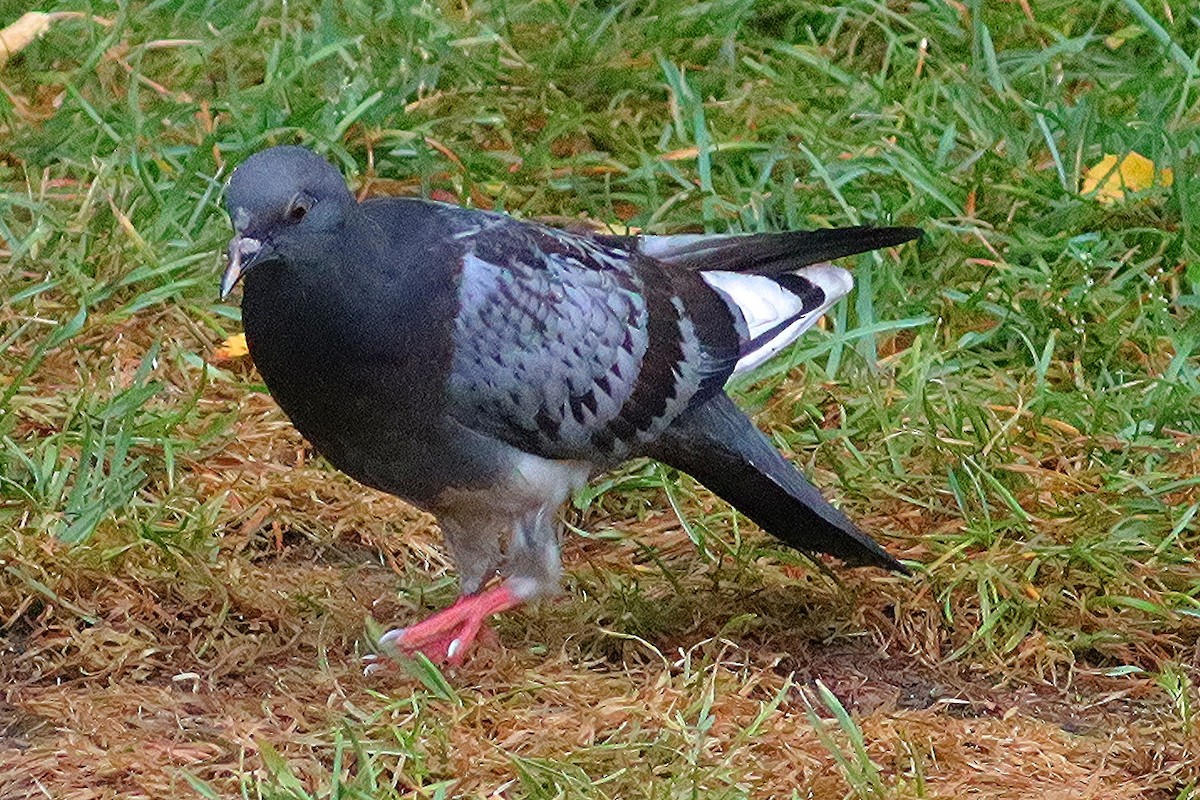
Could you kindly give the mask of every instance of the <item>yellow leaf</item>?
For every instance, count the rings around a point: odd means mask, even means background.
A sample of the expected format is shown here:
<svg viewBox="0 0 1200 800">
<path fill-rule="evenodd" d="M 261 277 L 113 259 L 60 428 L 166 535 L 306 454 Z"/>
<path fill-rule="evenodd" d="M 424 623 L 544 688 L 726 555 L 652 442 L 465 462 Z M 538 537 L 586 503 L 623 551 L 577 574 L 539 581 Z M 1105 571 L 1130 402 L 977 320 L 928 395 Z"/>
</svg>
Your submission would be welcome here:
<svg viewBox="0 0 1200 800">
<path fill-rule="evenodd" d="M 107 26 L 111 24 L 111 20 L 92 16 L 79 12 L 66 11 L 49 13 L 39 12 L 28 12 L 6 27 L 0 30 L 0 69 L 4 66 L 10 57 L 17 54 L 42 35 L 48 31 L 53 22 L 63 19 L 89 19 L 99 24 Z"/>
<path fill-rule="evenodd" d="M 1129 41 L 1145 34 L 1146 30 L 1142 26 L 1135 24 L 1130 24 L 1107 36 L 1104 40 L 1105 45 L 1114 51 L 1119 48 Z"/>
<path fill-rule="evenodd" d="M 662 160 L 671 162 L 672 161 L 685 160 L 697 158 L 699 154 L 699 148 L 696 146 L 690 146 L 664 153 L 660 156 Z"/>
<path fill-rule="evenodd" d="M 1122 156 L 1106 154 L 1103 159 L 1087 171 L 1084 177 L 1081 194 L 1092 195 L 1103 204 L 1109 205 L 1124 199 L 1126 192 L 1142 191 L 1156 185 L 1167 187 L 1173 183 L 1173 171 L 1169 168 L 1158 170 L 1154 162 L 1134 151 Z"/>
<path fill-rule="evenodd" d="M 25 48 L 48 30 L 55 17 L 50 14 L 39 12 L 28 12 L 6 27 L 0 30 L 0 66 L 4 65 L 9 58 Z"/>
<path fill-rule="evenodd" d="M 245 334 L 241 333 L 227 338 L 221 345 L 214 349 L 213 354 L 213 359 L 219 361 L 224 361 L 236 359 L 246 356 L 249 352 L 246 340 Z"/>
<path fill-rule="evenodd" d="M 598 233 L 603 235 L 630 236 L 640 235 L 643 231 L 640 227 L 631 226 L 621 222 L 607 222 L 600 220 L 587 220 L 588 224 Z"/>
<path fill-rule="evenodd" d="M 644 232 L 642 228 L 619 222 L 613 223 L 607 223 L 601 222 L 600 227 L 601 233 L 622 236 L 633 236 L 640 235 Z"/>
</svg>

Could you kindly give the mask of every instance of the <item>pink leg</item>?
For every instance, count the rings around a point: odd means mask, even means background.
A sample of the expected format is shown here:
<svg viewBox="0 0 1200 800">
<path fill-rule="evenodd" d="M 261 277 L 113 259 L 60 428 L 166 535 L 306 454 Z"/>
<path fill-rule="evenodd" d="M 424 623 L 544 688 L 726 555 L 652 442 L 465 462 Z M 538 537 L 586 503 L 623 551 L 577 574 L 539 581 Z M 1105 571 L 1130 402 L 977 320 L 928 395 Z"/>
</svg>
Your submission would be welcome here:
<svg viewBox="0 0 1200 800">
<path fill-rule="evenodd" d="M 493 588 L 478 594 L 460 596 L 452 605 L 411 627 L 391 630 L 380 637 L 380 645 L 393 647 L 406 654 L 421 652 L 435 662 L 443 661 L 452 665 L 460 665 L 489 617 L 521 605 L 524 601 L 511 590 L 505 581 Z"/>
</svg>

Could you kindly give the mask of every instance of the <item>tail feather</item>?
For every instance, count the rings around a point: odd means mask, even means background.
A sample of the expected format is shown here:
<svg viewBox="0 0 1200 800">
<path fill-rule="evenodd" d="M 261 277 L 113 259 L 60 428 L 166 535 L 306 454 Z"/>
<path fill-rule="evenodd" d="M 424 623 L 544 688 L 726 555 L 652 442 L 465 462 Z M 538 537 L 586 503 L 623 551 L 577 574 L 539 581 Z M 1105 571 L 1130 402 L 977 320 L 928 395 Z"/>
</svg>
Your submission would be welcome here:
<svg viewBox="0 0 1200 800">
<path fill-rule="evenodd" d="M 692 269 L 750 272 L 766 275 L 775 275 L 796 270 L 801 267 L 900 244 L 918 238 L 922 232 L 919 228 L 858 226 L 815 230 L 732 235 L 691 234 L 629 237 L 599 237 L 663 262 Z"/>
<path fill-rule="evenodd" d="M 909 570 L 857 527 L 843 513 L 828 503 L 794 466 L 787 462 L 758 428 L 734 404 L 727 395 L 720 393 L 680 417 L 654 444 L 649 455 L 693 476 L 768 532 L 793 548 L 806 552 L 817 551 L 835 556 L 852 566 L 873 566 L 908 574 Z"/>
<path fill-rule="evenodd" d="M 704 281 L 720 294 L 737 321 L 740 341 L 739 355 L 734 374 L 744 373 L 764 362 L 794 341 L 807 330 L 838 300 L 846 295 L 853 286 L 853 279 L 847 270 L 825 264 L 817 264 L 777 275 L 765 275 L 704 269 L 700 274 Z"/>
</svg>

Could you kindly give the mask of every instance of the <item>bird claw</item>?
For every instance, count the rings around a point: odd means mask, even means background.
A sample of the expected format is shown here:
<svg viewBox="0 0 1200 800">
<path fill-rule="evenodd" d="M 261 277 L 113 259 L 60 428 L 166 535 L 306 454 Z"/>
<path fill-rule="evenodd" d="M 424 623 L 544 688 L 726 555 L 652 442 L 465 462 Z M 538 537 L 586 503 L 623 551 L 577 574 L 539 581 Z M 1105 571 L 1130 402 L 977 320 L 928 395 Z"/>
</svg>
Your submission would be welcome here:
<svg viewBox="0 0 1200 800">
<path fill-rule="evenodd" d="M 384 668 L 385 662 L 392 660 L 389 652 L 406 657 L 421 653 L 434 662 L 460 666 L 480 634 L 487 635 L 486 619 L 492 615 L 516 606 L 522 602 L 504 583 L 481 594 L 460 597 L 454 604 L 412 627 L 392 629 L 379 636 L 378 645 L 383 652 L 364 657 L 366 674 L 372 674 Z"/>
<path fill-rule="evenodd" d="M 452 664 L 456 657 L 460 652 L 465 650 L 463 638 L 459 637 L 452 640 L 446 649 L 446 657 Z"/>
<path fill-rule="evenodd" d="M 362 671 L 364 676 L 370 676 L 378 673 L 387 671 L 391 668 L 392 662 L 385 656 L 378 654 L 369 654 L 362 656 L 362 660 L 364 664 Z"/>
<path fill-rule="evenodd" d="M 378 641 L 380 645 L 385 647 L 394 646 L 397 641 L 403 638 L 408 630 L 407 628 L 395 628 L 387 631 L 380 636 Z"/>
<path fill-rule="evenodd" d="M 363 663 L 363 675 L 368 676 L 391 670 L 395 666 L 398 659 L 402 660 L 421 653 L 435 663 L 442 663 L 454 666 L 460 666 L 474 640 L 468 642 L 461 629 L 451 630 L 439 636 L 424 638 L 418 642 L 404 642 L 408 628 L 398 628 L 387 631 L 378 638 L 379 652 L 366 654 L 360 658 Z M 483 628 L 484 633 L 490 632 L 488 628 Z"/>
<path fill-rule="evenodd" d="M 400 642 L 408 629 L 404 628 L 395 628 L 387 631 L 380 635 L 377 641 L 379 652 L 365 654 L 361 657 L 364 677 L 392 670 L 396 664 L 396 659 L 413 655 L 419 648 L 404 647 Z M 422 649 L 429 656 L 428 652 Z"/>
</svg>

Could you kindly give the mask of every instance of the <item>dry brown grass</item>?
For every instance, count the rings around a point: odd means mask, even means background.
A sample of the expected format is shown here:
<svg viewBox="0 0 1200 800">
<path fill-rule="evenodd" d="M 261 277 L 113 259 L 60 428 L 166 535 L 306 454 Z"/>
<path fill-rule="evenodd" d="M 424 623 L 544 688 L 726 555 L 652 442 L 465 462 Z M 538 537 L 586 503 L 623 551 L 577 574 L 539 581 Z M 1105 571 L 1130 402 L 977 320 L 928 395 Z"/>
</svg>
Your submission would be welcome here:
<svg viewBox="0 0 1200 800">
<path fill-rule="evenodd" d="M 213 414 L 236 405 L 238 416 L 225 447 L 191 455 L 181 477 L 202 498 L 226 494 L 211 547 L 190 554 L 127 541 L 104 530 L 83 548 L 65 549 L 31 528 L 14 531 L 0 589 L 3 629 L 0 795 L 6 798 L 157 798 L 187 795 L 184 770 L 232 797 L 247 776 L 264 775 L 263 742 L 283 755 L 302 784 L 316 793 L 331 770 L 331 732 L 352 723 L 366 739 L 385 739 L 395 728 L 413 731 L 422 769 L 411 769 L 412 753 L 375 760 L 419 797 L 415 776 L 452 779 L 454 797 L 508 796 L 521 771 L 540 760 L 584 765 L 586 774 L 623 774 L 619 786 L 648 785 L 690 763 L 700 795 L 734 787 L 756 797 L 843 797 L 850 787 L 804 712 L 800 694 L 820 680 L 853 712 L 891 796 L 1011 798 L 1169 798 L 1196 778 L 1200 746 L 1152 675 L 1166 663 L 1197 664 L 1197 629 L 1178 619 L 1139 623 L 1112 609 L 1079 619 L 1080 630 L 1111 625 L 1131 635 L 1114 655 L 1149 672 L 1106 678 L 1104 667 L 1078 663 L 1036 631 L 1011 653 L 944 661 L 980 624 L 968 598 L 948 622 L 936 598 L 936 581 L 837 570 L 842 584 L 767 559 L 731 566 L 701 559 L 673 516 L 653 509 L 639 516 L 595 507 L 582 523 L 615 533 L 617 542 L 572 538 L 566 551 L 572 591 L 501 622 L 501 639 L 448 677 L 463 703 L 429 700 L 415 709 L 397 702 L 422 688 L 399 671 L 364 678 L 357 659 L 366 616 L 388 623 L 413 617 L 452 594 L 443 580 L 430 601 L 397 600 L 396 585 L 419 587 L 450 575 L 431 520 L 393 499 L 363 489 L 315 461 L 267 397 L 214 384 L 200 399 Z M 98 336 L 136 353 L 148 329 L 126 324 L 121 337 Z M 42 372 L 69 386 L 73 369 L 65 362 Z M 670 576 L 638 547 L 651 541 Z M 930 560 L 915 538 L 906 557 Z M 779 705 L 754 724 L 774 697 Z"/>
<path fill-rule="evenodd" d="M 360 675 L 354 646 L 363 616 L 412 614 L 394 602 L 394 576 L 364 548 L 329 546 L 319 564 L 310 545 L 297 543 L 255 565 L 242 551 L 223 554 L 201 582 L 183 577 L 77 573 L 56 588 L 100 622 L 88 627 L 57 604 L 34 604 L 14 627 L 4 665 L 3 797 L 160 798 L 187 793 L 178 771 L 186 770 L 231 794 L 246 773 L 261 769 L 260 743 L 266 741 L 287 758 L 296 775 L 314 792 L 330 770 L 328 733 L 344 719 L 369 720 L 367 730 L 393 725 L 437 731 L 421 742 L 429 773 L 455 779 L 453 796 L 490 797 L 514 780 L 514 758 L 560 760 L 603 744 L 611 769 L 626 769 L 649 780 L 687 756 L 714 772 L 714 792 L 728 769 L 753 797 L 782 797 L 803 786 L 815 797 L 843 797 L 848 787 L 806 718 L 796 688 L 818 678 L 830 686 L 856 717 L 895 796 L 919 796 L 915 775 L 921 774 L 928 797 L 1168 797 L 1194 776 L 1197 741 L 1178 727 L 1162 694 L 1148 679 L 1108 678 L 1078 670 L 1068 691 L 1014 670 L 1005 675 L 929 664 L 925 650 L 890 626 L 825 641 L 788 640 L 788 626 L 765 642 L 734 636 L 708 637 L 703 629 L 741 611 L 737 598 L 701 594 L 697 602 L 715 612 L 699 625 L 657 641 L 576 644 L 576 637 L 595 638 L 585 622 L 568 632 L 562 618 L 588 617 L 588 599 L 574 598 L 505 622 L 502 649 L 486 649 L 466 667 L 449 675 L 464 704 L 434 703 L 419 715 L 394 710 L 392 701 L 417 689 L 397 672 L 369 678 Z M 879 620 L 892 592 L 869 593 L 870 577 L 858 583 L 860 619 Z M 785 698 L 755 734 L 743 735 L 765 703 L 782 690 Z M 706 698 L 714 724 L 702 737 L 694 729 L 699 699 Z M 319 614 L 297 612 L 299 595 L 321 608 Z M 532 655 L 527 645 L 545 639 L 551 656 Z M 912 598 L 913 588 L 891 587 L 897 596 Z M 622 565 L 614 559 L 603 568 L 618 575 Z"/>
</svg>

